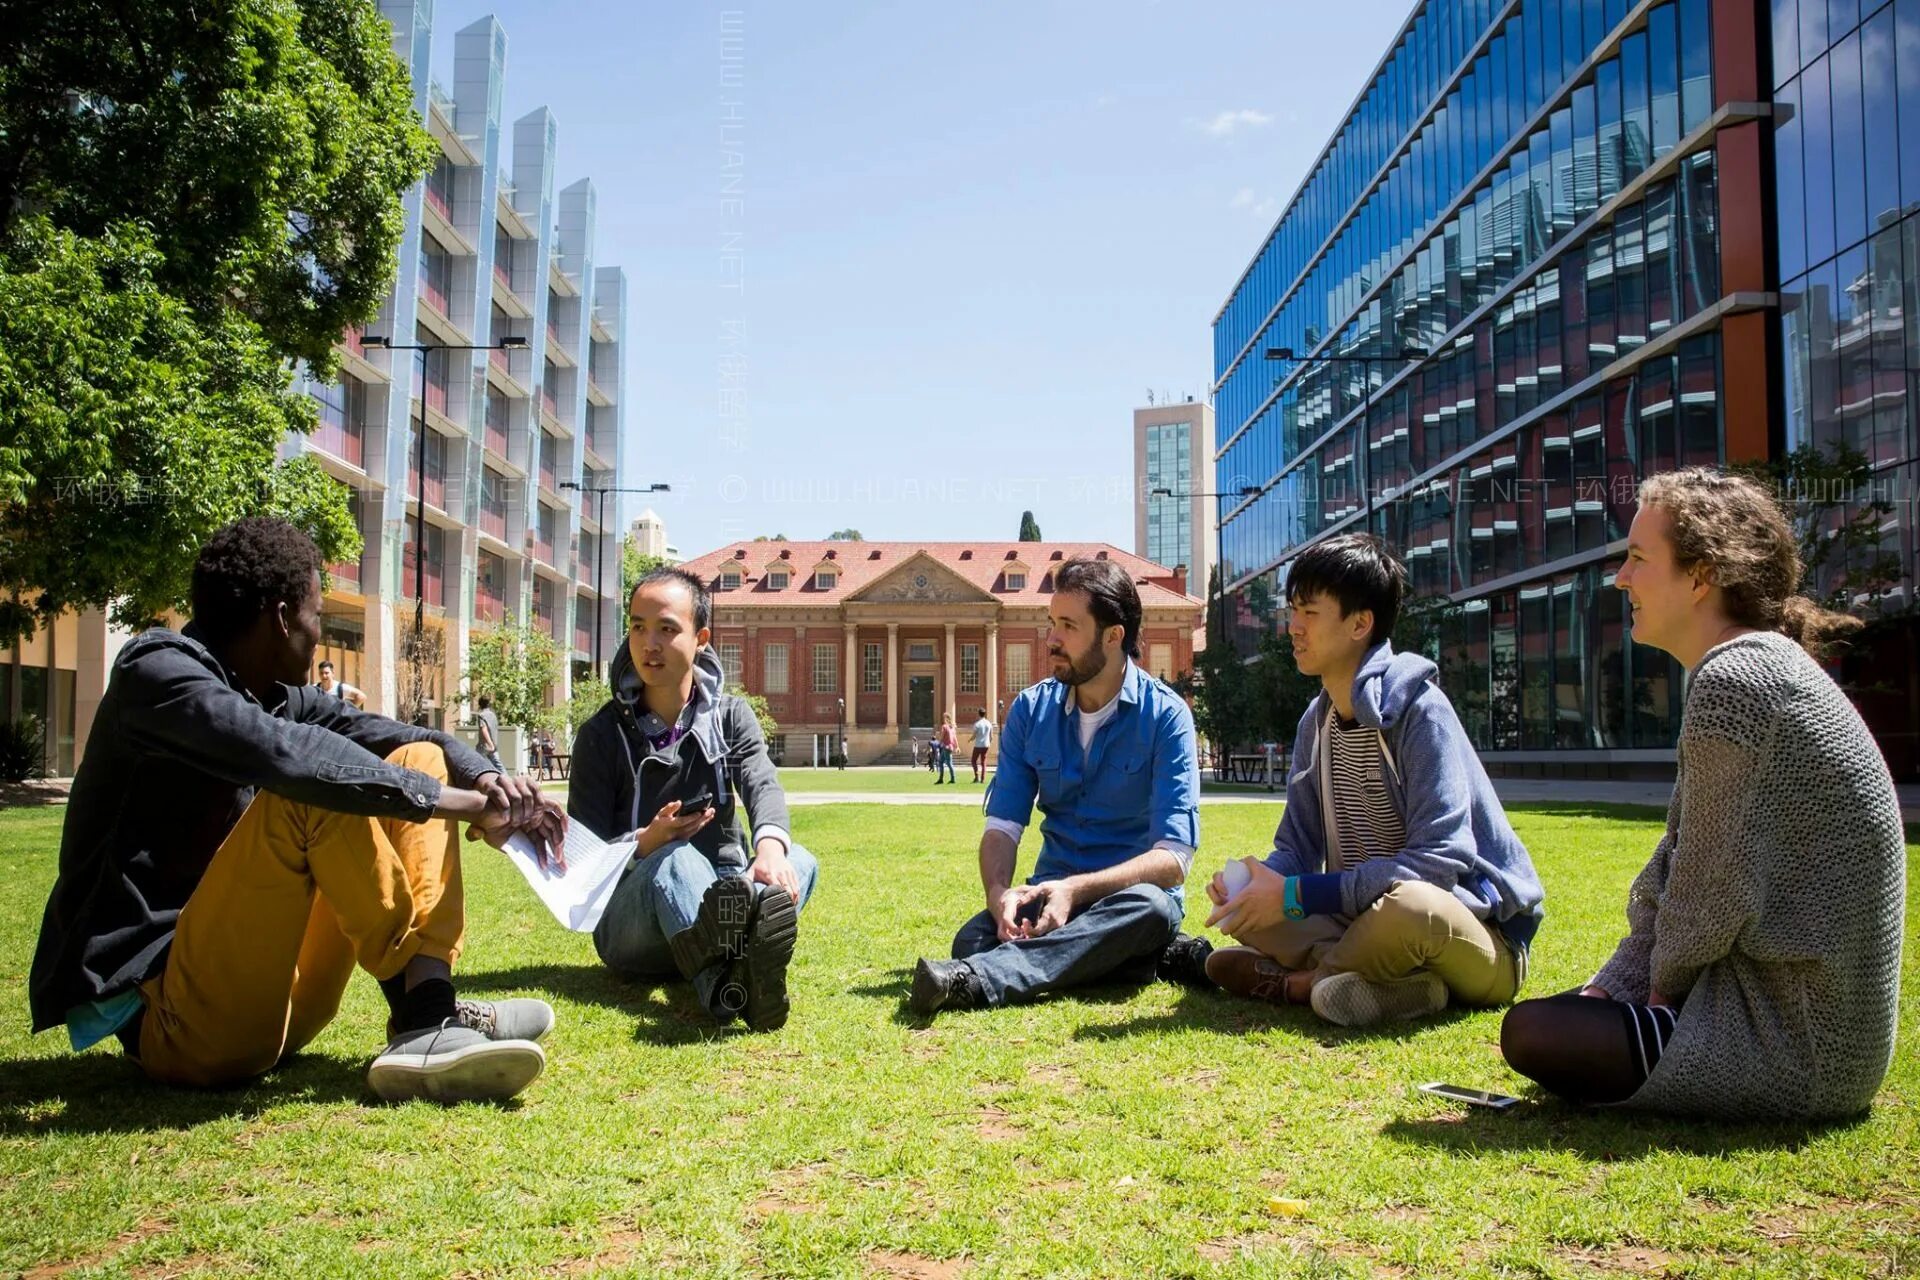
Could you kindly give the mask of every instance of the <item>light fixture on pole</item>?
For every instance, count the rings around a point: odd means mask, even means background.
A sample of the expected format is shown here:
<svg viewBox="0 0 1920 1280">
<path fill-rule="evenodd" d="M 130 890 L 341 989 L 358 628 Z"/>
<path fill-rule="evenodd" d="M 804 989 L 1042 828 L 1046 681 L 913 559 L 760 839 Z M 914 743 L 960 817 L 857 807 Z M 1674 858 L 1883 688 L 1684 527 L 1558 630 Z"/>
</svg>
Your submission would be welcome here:
<svg viewBox="0 0 1920 1280">
<path fill-rule="evenodd" d="M 510 350 L 527 348 L 529 344 L 525 336 L 507 335 L 490 344 L 396 343 L 382 335 L 363 335 L 361 347 L 420 352 L 420 414 L 415 445 L 416 503 L 414 548 L 415 554 L 415 591 L 416 603 L 409 658 L 411 680 L 410 689 L 411 719 L 417 723 L 424 719 L 424 563 L 426 557 L 424 491 L 428 424 L 426 419 L 427 353 L 438 351 Z"/>
<path fill-rule="evenodd" d="M 607 672 L 602 668 L 601 647 L 603 632 L 603 606 L 605 597 L 602 571 L 603 553 L 607 530 L 605 511 L 607 495 L 617 493 L 642 494 L 672 491 L 669 484 L 657 483 L 642 487 L 623 487 L 617 486 L 589 487 L 570 481 L 560 483 L 561 490 L 572 490 L 584 495 L 599 495 L 597 518 L 601 531 L 595 545 L 595 627 L 593 661 L 596 674 L 601 678 L 607 678 Z"/>
<path fill-rule="evenodd" d="M 1219 639 L 1223 644 L 1227 635 L 1224 613 L 1225 583 L 1224 550 L 1224 519 L 1216 509 L 1216 563 L 1214 575 L 1213 602 L 1215 616 L 1219 623 Z M 1166 486 L 1149 490 L 1149 497 L 1196 499 L 1235 497 L 1244 498 L 1257 496 L 1266 491 L 1263 486 L 1243 485 L 1231 492 L 1206 492 L 1178 494 Z M 1214 637 L 1209 636 L 1209 643 L 1213 643 Z"/>
</svg>

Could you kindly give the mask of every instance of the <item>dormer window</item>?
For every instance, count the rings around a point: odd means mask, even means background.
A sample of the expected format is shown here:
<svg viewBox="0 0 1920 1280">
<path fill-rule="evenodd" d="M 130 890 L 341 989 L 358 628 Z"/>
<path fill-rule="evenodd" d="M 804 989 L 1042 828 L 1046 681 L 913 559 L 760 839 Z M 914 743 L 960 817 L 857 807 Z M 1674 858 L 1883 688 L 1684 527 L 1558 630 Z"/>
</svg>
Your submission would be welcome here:
<svg viewBox="0 0 1920 1280">
<path fill-rule="evenodd" d="M 1009 591 L 1022 591 L 1026 589 L 1027 575 L 1024 571 L 1009 570 L 1004 574 L 1005 588 Z"/>
<path fill-rule="evenodd" d="M 718 578 L 718 591 L 738 591 L 742 584 L 742 578 L 740 573 L 737 569 L 729 568 L 721 571 Z"/>
<path fill-rule="evenodd" d="M 765 576 L 765 587 L 769 590 L 783 590 L 789 588 L 791 575 L 785 567 L 770 569 Z"/>
<path fill-rule="evenodd" d="M 814 575 L 814 589 L 821 591 L 833 590 L 837 582 L 837 574 L 829 569 L 817 569 Z"/>
</svg>

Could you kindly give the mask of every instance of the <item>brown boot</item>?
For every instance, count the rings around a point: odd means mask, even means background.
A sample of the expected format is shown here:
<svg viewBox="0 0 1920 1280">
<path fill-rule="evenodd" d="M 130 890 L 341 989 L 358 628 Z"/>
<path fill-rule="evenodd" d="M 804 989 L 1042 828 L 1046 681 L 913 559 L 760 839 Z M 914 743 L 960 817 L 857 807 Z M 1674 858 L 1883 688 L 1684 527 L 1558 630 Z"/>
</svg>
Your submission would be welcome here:
<svg viewBox="0 0 1920 1280">
<path fill-rule="evenodd" d="M 1223 990 L 1235 995 L 1281 1005 L 1305 1002 L 1304 994 L 1289 999 L 1287 978 L 1293 973 L 1254 948 L 1235 946 L 1216 949 L 1206 958 L 1205 974 Z"/>
</svg>

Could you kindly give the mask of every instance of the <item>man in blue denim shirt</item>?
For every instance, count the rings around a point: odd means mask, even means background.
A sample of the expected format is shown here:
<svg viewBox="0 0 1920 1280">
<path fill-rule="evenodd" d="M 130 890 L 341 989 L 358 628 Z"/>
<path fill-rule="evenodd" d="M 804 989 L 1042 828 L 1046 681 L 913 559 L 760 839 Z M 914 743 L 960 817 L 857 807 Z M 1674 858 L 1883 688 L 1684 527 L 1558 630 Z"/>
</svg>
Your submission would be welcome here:
<svg viewBox="0 0 1920 1280">
<path fill-rule="evenodd" d="M 909 1001 L 915 1013 L 1020 1002 L 1110 976 L 1146 977 L 1174 943 L 1185 910 L 1181 890 L 1198 843 L 1199 780 L 1192 713 L 1178 694 L 1134 665 L 1141 620 L 1140 598 L 1127 572 L 1114 561 L 1069 561 L 1056 572 L 1047 642 L 1054 676 L 1023 692 L 1008 713 L 978 857 L 987 906 L 958 932 L 949 961 L 919 960 Z M 1012 885 L 1018 845 L 1036 801 L 1042 811 L 1042 847 L 1033 876 L 1025 885 Z"/>
</svg>

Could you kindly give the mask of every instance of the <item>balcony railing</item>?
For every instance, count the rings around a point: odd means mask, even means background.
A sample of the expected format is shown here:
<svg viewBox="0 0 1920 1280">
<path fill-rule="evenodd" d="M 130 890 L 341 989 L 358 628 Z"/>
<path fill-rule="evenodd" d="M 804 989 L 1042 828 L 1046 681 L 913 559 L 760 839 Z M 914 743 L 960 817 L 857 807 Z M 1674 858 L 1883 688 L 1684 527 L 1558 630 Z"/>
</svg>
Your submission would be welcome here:
<svg viewBox="0 0 1920 1280">
<path fill-rule="evenodd" d="M 359 593 L 361 585 L 361 562 L 357 559 L 329 564 L 327 570 L 336 589 L 343 588 Z"/>
<path fill-rule="evenodd" d="M 438 412 L 446 415 L 449 399 L 449 386 L 445 383 L 437 382 L 429 378 L 425 384 L 426 406 Z"/>
<path fill-rule="evenodd" d="M 557 401 L 552 392 L 543 386 L 540 392 L 540 400 L 543 411 L 557 418 L 559 417 L 557 405 Z"/>
<path fill-rule="evenodd" d="M 508 350 L 495 347 L 489 350 L 489 361 L 503 373 L 510 377 L 512 376 L 511 365 Z"/>
<path fill-rule="evenodd" d="M 489 417 L 484 426 L 483 443 L 485 448 L 504 458 L 508 450 L 508 438 L 505 425 Z"/>
<path fill-rule="evenodd" d="M 425 195 L 427 203 L 431 206 L 445 219 L 451 224 L 452 216 L 450 203 L 447 197 L 433 182 L 429 181 L 425 188 Z"/>
<path fill-rule="evenodd" d="M 421 594 L 426 604 L 438 607 L 444 604 L 442 573 L 440 565 L 429 562 L 422 576 Z M 409 543 L 404 549 L 400 589 L 403 599 L 413 599 L 415 591 L 415 561 L 413 544 Z"/>
<path fill-rule="evenodd" d="M 441 510 L 445 510 L 445 492 L 446 486 L 444 474 L 429 471 L 423 489 L 420 483 L 420 474 L 418 468 L 409 463 L 406 496 L 411 499 L 423 494 L 427 505 Z"/>
<path fill-rule="evenodd" d="M 536 560 L 550 567 L 554 567 L 554 546 L 553 541 L 542 533 L 536 533 L 534 539 L 534 555 Z"/>
<path fill-rule="evenodd" d="M 481 590 L 475 595 L 475 622 L 498 623 L 504 616 L 504 597 Z"/>
<path fill-rule="evenodd" d="M 592 620 L 593 612 L 590 607 L 576 605 L 576 625 L 574 631 L 574 649 L 583 652 L 592 652 Z"/>
<path fill-rule="evenodd" d="M 447 315 L 449 310 L 446 293 L 424 274 L 418 280 L 421 299 L 430 305 L 442 315 Z"/>
<path fill-rule="evenodd" d="M 543 441 L 538 475 L 541 487 L 550 492 L 559 493 L 554 442 L 550 439 Z"/>
<path fill-rule="evenodd" d="M 510 292 L 513 290 L 511 271 L 496 258 L 492 268 L 495 279 Z"/>
<path fill-rule="evenodd" d="M 363 341 L 364 327 L 353 327 L 344 331 L 341 337 L 339 345 L 347 351 L 356 356 L 363 359 L 367 358 L 366 348 Z"/>
</svg>

